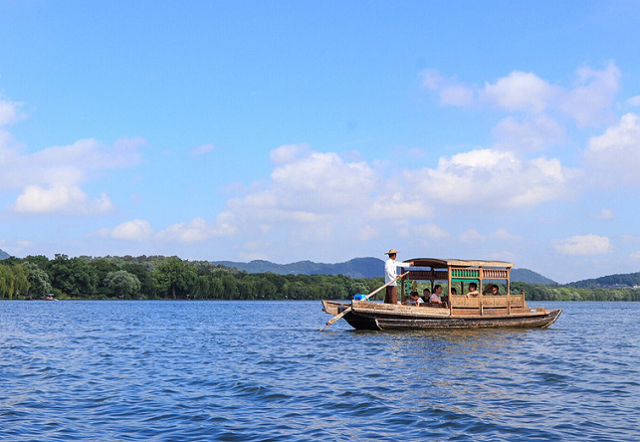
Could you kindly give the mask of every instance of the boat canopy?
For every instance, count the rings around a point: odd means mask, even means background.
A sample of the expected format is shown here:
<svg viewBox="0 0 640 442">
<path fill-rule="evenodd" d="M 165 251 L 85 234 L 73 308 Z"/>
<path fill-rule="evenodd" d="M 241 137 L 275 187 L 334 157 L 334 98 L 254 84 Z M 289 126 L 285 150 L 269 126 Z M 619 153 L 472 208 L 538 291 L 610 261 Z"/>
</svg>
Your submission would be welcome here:
<svg viewBox="0 0 640 442">
<path fill-rule="evenodd" d="M 447 259 L 423 258 L 414 258 L 412 259 L 408 259 L 407 262 L 414 262 L 414 267 L 428 267 L 434 269 L 446 269 L 450 267 L 464 268 L 469 267 L 503 268 L 511 268 L 515 265 L 509 262 L 497 261 L 473 260 Z"/>
</svg>

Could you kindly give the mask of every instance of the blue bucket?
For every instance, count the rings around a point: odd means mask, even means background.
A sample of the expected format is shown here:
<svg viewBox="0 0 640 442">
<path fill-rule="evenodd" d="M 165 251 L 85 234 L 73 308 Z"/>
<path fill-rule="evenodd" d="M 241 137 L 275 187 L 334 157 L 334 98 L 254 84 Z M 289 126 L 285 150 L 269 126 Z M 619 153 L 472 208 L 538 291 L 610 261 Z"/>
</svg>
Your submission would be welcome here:
<svg viewBox="0 0 640 442">
<path fill-rule="evenodd" d="M 356 294 L 353 296 L 353 300 L 356 301 L 362 301 L 366 300 L 367 295 L 365 294 Z"/>
</svg>

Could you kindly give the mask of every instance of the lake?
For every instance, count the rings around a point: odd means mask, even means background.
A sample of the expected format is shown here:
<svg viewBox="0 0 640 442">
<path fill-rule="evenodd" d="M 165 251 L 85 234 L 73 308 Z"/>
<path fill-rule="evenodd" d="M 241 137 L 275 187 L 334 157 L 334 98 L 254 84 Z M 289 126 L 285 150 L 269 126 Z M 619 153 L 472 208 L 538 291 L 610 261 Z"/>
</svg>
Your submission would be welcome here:
<svg viewBox="0 0 640 442">
<path fill-rule="evenodd" d="M 640 433 L 640 303 L 528 303 L 565 310 L 549 329 L 432 331 L 408 333 L 355 332 L 342 319 L 324 332 L 317 331 L 331 318 L 321 310 L 321 302 L 161 301 L 0 301 L 0 441 L 565 441 L 639 441 Z"/>
</svg>

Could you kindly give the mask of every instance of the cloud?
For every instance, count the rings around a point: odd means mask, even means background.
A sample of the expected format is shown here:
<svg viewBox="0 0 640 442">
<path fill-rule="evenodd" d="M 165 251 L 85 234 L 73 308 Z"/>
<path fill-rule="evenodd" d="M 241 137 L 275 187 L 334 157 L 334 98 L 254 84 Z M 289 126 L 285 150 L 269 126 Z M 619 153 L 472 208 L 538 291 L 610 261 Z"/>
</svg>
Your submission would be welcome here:
<svg viewBox="0 0 640 442">
<path fill-rule="evenodd" d="M 0 100 L 0 127 L 13 124 L 22 120 L 27 117 L 26 113 L 21 112 L 21 109 L 24 103 L 13 102 L 1 99 Z"/>
<path fill-rule="evenodd" d="M 115 239 L 130 241 L 139 241 L 141 242 L 150 239 L 153 234 L 153 230 L 150 223 L 147 220 L 135 219 L 130 221 L 122 223 L 117 226 L 110 232 L 110 236 Z"/>
<path fill-rule="evenodd" d="M 592 234 L 591 235 L 575 236 L 562 240 L 554 241 L 553 246 L 556 251 L 564 255 L 577 256 L 590 256 L 607 254 L 613 252 L 613 247 L 610 242 L 609 238 Z"/>
<path fill-rule="evenodd" d="M 305 160 L 312 154 L 312 152 L 307 144 L 289 144 L 287 145 L 283 145 L 271 151 L 270 156 L 270 161 L 276 165 L 280 165 Z"/>
<path fill-rule="evenodd" d="M 640 106 L 640 95 L 629 98 L 625 102 L 626 104 L 630 106 Z"/>
<path fill-rule="evenodd" d="M 480 94 L 480 101 L 489 103 L 508 111 L 522 111 L 537 114 L 542 112 L 554 101 L 561 92 L 559 88 L 551 85 L 534 74 L 516 71 L 500 79 L 495 84 L 485 83 L 484 89 Z"/>
<path fill-rule="evenodd" d="M 24 191 L 17 199 L 13 209 L 16 213 L 35 214 L 55 214 L 78 215 L 92 215 L 105 213 L 113 209 L 113 205 L 107 196 L 103 193 L 100 198 L 90 199 L 82 190 L 75 186 L 56 186 L 49 188 L 44 188 L 37 186 L 27 186 Z"/>
<path fill-rule="evenodd" d="M 531 118 L 525 118 L 507 117 L 500 121 L 492 130 L 492 134 L 495 139 L 494 148 L 501 150 L 527 152 L 544 150 L 555 144 L 566 143 L 565 132 L 565 127 L 547 115 L 542 114 Z"/>
<path fill-rule="evenodd" d="M 577 77 L 573 88 L 567 91 L 560 97 L 560 101 L 556 104 L 559 108 L 575 119 L 579 125 L 584 126 L 595 124 L 602 121 L 602 112 L 611 106 L 620 88 L 619 82 L 621 74 L 619 69 L 613 62 L 609 62 L 607 66 L 602 70 L 595 70 L 589 67 L 584 67 L 578 70 Z"/>
<path fill-rule="evenodd" d="M 0 192 L 19 189 L 20 193 L 11 209 L 18 213 L 43 214 L 49 213 L 93 215 L 104 213 L 113 209 L 113 205 L 105 193 L 96 198 L 90 198 L 80 187 L 82 183 L 94 180 L 107 170 L 130 167 L 140 163 L 141 155 L 138 147 L 146 142 L 139 138 L 121 138 L 108 147 L 92 139 L 83 139 L 69 145 L 49 147 L 33 153 L 25 154 L 16 147 L 0 146 L 0 167 L 3 176 L 0 182 Z"/>
<path fill-rule="evenodd" d="M 632 184 L 640 187 L 640 175 L 638 171 L 640 167 L 640 114 L 629 113 L 622 116 L 617 124 L 607 129 L 602 135 L 591 138 L 585 156 L 588 165 L 599 171 L 599 181 L 603 184 Z"/>
<path fill-rule="evenodd" d="M 204 218 L 195 218 L 187 223 L 177 223 L 172 225 L 158 233 L 155 237 L 158 241 L 165 242 L 191 243 L 205 241 L 215 237 L 232 236 L 236 233 L 236 228 L 230 223 L 231 217 L 230 213 L 221 213 L 214 222 L 208 224 Z"/>
<path fill-rule="evenodd" d="M 579 174 L 576 170 L 563 167 L 558 159 L 549 160 L 543 157 L 526 160 L 511 152 L 506 152 L 489 149 L 481 149 L 455 155 L 450 158 L 441 158 L 436 169 L 422 169 L 405 173 L 407 182 L 412 183 L 415 193 L 444 204 L 502 208 L 515 208 L 533 206 L 548 201 L 566 198 L 571 195 L 573 182 Z"/>
<path fill-rule="evenodd" d="M 537 115 L 554 111 L 571 118 L 581 127 L 600 123 L 608 115 L 603 114 L 612 104 L 620 88 L 619 82 L 621 74 L 619 69 L 612 60 L 601 70 L 585 67 L 577 69 L 574 82 L 568 87 L 559 86 L 541 78 L 532 72 L 513 71 L 506 76 L 498 79 L 494 83 L 486 82 L 482 88 L 466 85 L 454 77 L 446 78 L 436 70 L 427 70 L 421 73 L 422 84 L 424 88 L 437 92 L 443 105 L 464 106 L 489 106 L 511 113 L 515 112 L 530 115 Z"/>
<path fill-rule="evenodd" d="M 194 156 L 201 156 L 214 150 L 214 145 L 212 144 L 206 144 L 201 146 L 200 146 L 191 150 L 191 155 Z"/>
</svg>

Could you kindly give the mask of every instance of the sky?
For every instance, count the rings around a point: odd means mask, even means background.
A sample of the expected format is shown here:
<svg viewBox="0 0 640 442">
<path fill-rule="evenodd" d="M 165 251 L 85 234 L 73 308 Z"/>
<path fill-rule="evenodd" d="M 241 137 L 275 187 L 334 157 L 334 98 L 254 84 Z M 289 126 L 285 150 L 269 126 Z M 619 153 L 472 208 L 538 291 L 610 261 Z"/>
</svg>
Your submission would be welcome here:
<svg viewBox="0 0 640 442">
<path fill-rule="evenodd" d="M 636 1 L 316 1 L 162 1 L 0 0 L 0 248 L 13 256 L 174 256 L 189 260 L 236 261 L 266 260 L 283 264 L 306 260 L 335 264 L 359 257 L 379 257 L 393 247 L 405 261 L 417 257 L 502 260 L 537 272 L 560 283 L 640 270 L 640 3 Z"/>
</svg>

